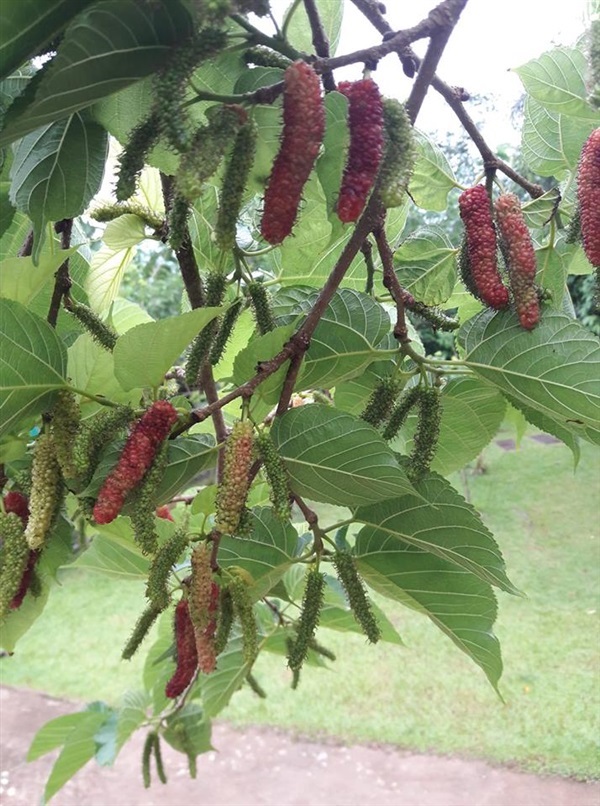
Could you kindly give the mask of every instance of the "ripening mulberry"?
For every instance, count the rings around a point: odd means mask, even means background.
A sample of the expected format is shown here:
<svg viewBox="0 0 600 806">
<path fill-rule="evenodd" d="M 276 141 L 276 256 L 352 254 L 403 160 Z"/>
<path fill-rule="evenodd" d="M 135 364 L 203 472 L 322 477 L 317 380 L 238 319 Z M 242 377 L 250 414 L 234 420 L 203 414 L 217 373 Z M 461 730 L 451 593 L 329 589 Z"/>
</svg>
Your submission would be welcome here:
<svg viewBox="0 0 600 806">
<path fill-rule="evenodd" d="M 25 537 L 31 550 L 36 550 L 42 547 L 57 515 L 62 498 L 62 479 L 56 453 L 54 442 L 50 434 L 44 433 L 38 437 L 35 446 L 32 467 L 32 486 L 29 501 L 29 517 L 25 532 Z"/>
<path fill-rule="evenodd" d="M 484 185 L 478 185 L 463 192 L 459 198 L 460 214 L 465 227 L 466 241 L 466 253 L 465 257 L 468 261 L 468 268 L 473 284 L 473 290 L 486 306 L 496 309 L 506 308 L 509 302 L 509 293 L 503 282 L 498 269 L 497 256 L 497 239 L 488 195 Z"/>
<path fill-rule="evenodd" d="M 264 199 L 264 210 L 261 225 L 261 234 L 266 241 L 272 244 L 279 244 L 290 234 L 296 219 L 303 189 L 317 158 L 325 130 L 325 116 L 319 79 L 312 67 L 302 61 L 298 61 L 287 67 L 284 77 L 283 118 L 283 134 L 280 148 L 272 168 Z"/>
<path fill-rule="evenodd" d="M 216 668 L 215 636 L 217 629 L 217 616 L 219 607 L 220 587 L 213 581 L 211 563 L 211 546 L 206 543 L 200 543 L 194 549 L 191 556 L 191 579 L 189 587 L 189 600 L 190 614 L 194 628 L 199 667 L 202 672 L 208 674 Z"/>
<path fill-rule="evenodd" d="M 238 421 L 234 425 L 225 447 L 223 476 L 217 492 L 215 526 L 218 531 L 229 534 L 236 534 L 241 516 L 245 506 L 250 482 L 249 473 L 254 457 L 252 424 L 248 421 Z"/>
<path fill-rule="evenodd" d="M 382 157 L 384 147 L 383 102 L 377 85 L 371 78 L 353 82 L 341 82 L 337 89 L 348 98 L 349 104 L 348 111 L 350 139 L 348 155 L 337 205 L 338 218 L 345 223 L 356 221 L 361 214 L 376 177 Z"/>
<path fill-rule="evenodd" d="M 172 426 L 177 420 L 177 412 L 168 401 L 156 401 L 134 425 L 127 440 L 120 458 L 116 466 L 106 479 L 98 495 L 93 512 L 94 519 L 99 524 L 109 523 L 117 517 L 123 506 L 126 496 L 137 486 L 151 466 L 161 444 L 167 438 Z"/>
<path fill-rule="evenodd" d="M 585 253 L 591 264 L 596 268 L 600 267 L 600 126 L 589 137 L 583 147 L 579 163 L 577 178 L 577 190 L 580 212 L 582 241 Z"/>
<path fill-rule="evenodd" d="M 26 527 L 29 516 L 28 498 L 22 493 L 15 490 L 11 490 L 4 496 L 3 503 L 5 512 L 17 514 L 21 520 L 24 528 Z"/>
<path fill-rule="evenodd" d="M 176 646 L 177 665 L 174 674 L 166 684 L 165 693 L 168 698 L 176 698 L 185 691 L 192 681 L 198 667 L 198 661 L 194 629 L 191 619 L 187 600 L 183 599 L 178 602 L 175 610 L 174 631 Z"/>
<path fill-rule="evenodd" d="M 514 302 L 521 326 L 529 330 L 533 329 L 539 321 L 540 313 L 539 301 L 535 284 L 536 268 L 536 259 L 533 244 L 521 210 L 519 199 L 513 194 L 502 194 L 495 202 L 496 219 L 504 250 L 509 276 L 510 286 Z"/>
<path fill-rule="evenodd" d="M 403 203 L 415 160 L 416 152 L 412 125 L 403 104 L 394 99 L 384 99 L 383 108 L 386 146 L 380 172 L 379 185 L 379 190 L 382 202 L 386 208 L 398 207 Z"/>
</svg>

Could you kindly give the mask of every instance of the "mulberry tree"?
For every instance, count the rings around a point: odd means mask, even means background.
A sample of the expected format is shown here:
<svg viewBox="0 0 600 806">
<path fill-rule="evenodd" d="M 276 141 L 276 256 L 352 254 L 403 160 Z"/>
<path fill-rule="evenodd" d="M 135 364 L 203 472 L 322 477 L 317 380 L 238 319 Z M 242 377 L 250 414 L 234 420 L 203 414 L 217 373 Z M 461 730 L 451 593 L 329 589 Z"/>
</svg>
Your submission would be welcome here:
<svg viewBox="0 0 600 806">
<path fill-rule="evenodd" d="M 127 659 L 145 652 L 148 667 L 136 706 L 82 712 L 61 735 L 63 759 L 90 760 L 100 746 L 104 764 L 136 729 L 147 733 L 141 764 L 144 783 L 167 778 L 160 747 L 165 741 L 186 756 L 194 778 L 197 756 L 210 748 L 210 721 L 243 685 L 264 696 L 270 685 L 252 674 L 261 652 L 278 652 L 293 687 L 301 686 L 309 661 L 334 662 L 325 627 L 363 633 L 366 643 L 401 640 L 373 593 L 416 610 L 435 624 L 498 689 L 502 668 L 494 588 L 515 594 L 499 546 L 479 514 L 445 478 L 477 457 L 494 437 L 510 406 L 532 425 L 557 437 L 577 456 L 580 440 L 600 444 L 600 345 L 575 317 L 566 284 L 568 274 L 600 272 L 600 130 L 597 2 L 586 34 L 572 47 L 554 48 L 516 70 L 525 92 L 521 169 L 506 162 L 486 142 L 470 114 L 468 89 L 452 87 L 436 68 L 469 0 L 443 0 L 413 27 L 392 28 L 381 3 L 351 0 L 364 22 L 362 50 L 336 51 L 346 2 L 294 1 L 283 15 L 266 0 L 92 0 L 76 3 L 13 0 L 0 9 L 0 173 L 0 644 L 19 664 L 18 641 L 43 611 L 61 566 L 79 566 L 146 582 L 128 642 L 111 650 Z M 177 314 L 156 319 L 120 292 L 135 255 L 162 248 L 179 269 Z M 426 95 L 439 94 L 473 144 L 472 177 L 459 184 L 440 144 L 418 124 Z M 422 321 L 454 340 L 453 358 L 427 353 L 417 331 Z M 383 61 L 397 68 L 396 97 L 389 97 L 377 75 Z M 445 211 L 447 226 L 427 227 L 427 213 Z M 45 798 L 54 796 L 63 775 L 49 778 Z M 52 722 L 38 735 L 39 748 L 57 727 Z"/>
</svg>

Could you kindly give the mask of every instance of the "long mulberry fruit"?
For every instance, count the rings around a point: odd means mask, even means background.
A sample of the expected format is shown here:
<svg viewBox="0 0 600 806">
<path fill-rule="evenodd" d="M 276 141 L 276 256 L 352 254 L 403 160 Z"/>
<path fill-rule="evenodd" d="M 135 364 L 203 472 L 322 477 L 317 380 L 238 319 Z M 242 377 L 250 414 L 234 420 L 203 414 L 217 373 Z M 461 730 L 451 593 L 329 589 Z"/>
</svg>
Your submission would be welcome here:
<svg viewBox="0 0 600 806">
<path fill-rule="evenodd" d="M 168 401 L 156 401 L 141 417 L 134 426 L 127 440 L 120 458 L 116 466 L 106 479 L 99 493 L 93 512 L 94 519 L 99 524 L 109 523 L 117 517 L 123 506 L 126 497 L 140 482 L 150 467 L 162 443 L 167 437 L 172 426 L 177 420 L 177 412 Z"/>
<path fill-rule="evenodd" d="M 217 492 L 215 526 L 218 531 L 229 534 L 234 534 L 238 528 L 241 516 L 245 506 L 250 482 L 249 473 L 254 457 L 252 424 L 248 421 L 238 421 L 234 425 L 225 447 L 223 477 Z"/>
<path fill-rule="evenodd" d="M 529 330 L 533 329 L 539 321 L 540 313 L 539 301 L 535 283 L 536 269 L 536 259 L 533 244 L 522 213 L 519 199 L 513 194 L 504 194 L 495 201 L 496 219 L 507 264 L 512 295 L 521 326 Z"/>
<path fill-rule="evenodd" d="M 211 556 L 211 549 L 208 544 L 204 543 L 195 547 L 192 553 L 191 560 L 192 571 L 189 589 L 190 593 L 189 600 L 190 614 L 194 628 L 199 667 L 202 672 L 208 674 L 216 668 L 215 636 L 217 629 L 217 615 L 219 606 L 220 588 L 212 579 Z"/>
<path fill-rule="evenodd" d="M 585 253 L 591 264 L 596 268 L 600 268 L 600 127 L 591 133 L 583 147 L 580 158 L 577 176 L 577 190 L 580 212 L 582 241 Z"/>
<path fill-rule="evenodd" d="M 35 445 L 32 469 L 32 486 L 29 501 L 29 517 L 25 532 L 25 537 L 29 546 L 33 550 L 39 549 L 43 546 L 56 517 L 62 498 L 62 479 L 56 453 L 54 442 L 50 434 L 44 433 L 38 437 Z"/>
<path fill-rule="evenodd" d="M 356 567 L 354 557 L 347 552 L 336 551 L 332 559 L 339 579 L 347 595 L 353 615 L 362 628 L 370 642 L 375 643 L 381 638 L 381 630 L 373 612 L 371 603 L 368 598 L 361 578 Z"/>
<path fill-rule="evenodd" d="M 176 698 L 185 691 L 192 681 L 198 667 L 198 661 L 194 629 L 191 619 L 187 600 L 183 599 L 178 602 L 175 609 L 174 632 L 176 644 L 177 665 L 174 673 L 166 685 L 165 693 L 168 698 Z"/>
<path fill-rule="evenodd" d="M 302 61 L 298 61 L 287 67 L 284 77 L 283 120 L 283 135 L 280 148 L 272 168 L 264 199 L 264 210 L 261 225 L 261 234 L 266 241 L 272 244 L 281 243 L 290 233 L 296 220 L 303 188 L 314 166 L 325 131 L 325 117 L 319 79 L 312 67 Z"/>
<path fill-rule="evenodd" d="M 478 185 L 463 192 L 459 198 L 460 215 L 464 223 L 466 236 L 466 253 L 462 258 L 468 260 L 468 270 L 473 282 L 473 290 L 486 306 L 496 309 L 503 309 L 509 305 L 509 292 L 503 282 L 498 269 L 496 233 L 488 193 L 483 185 Z"/>
<path fill-rule="evenodd" d="M 383 104 L 383 109 L 385 133 L 385 151 L 380 171 L 379 184 L 379 190 L 382 201 L 386 209 L 400 206 L 406 197 L 406 191 L 412 171 L 416 154 L 412 125 L 403 104 L 394 99 L 384 99 Z"/>
<path fill-rule="evenodd" d="M 341 82 L 337 89 L 348 98 L 349 104 L 348 110 L 350 139 L 348 155 L 337 205 L 337 214 L 341 221 L 345 223 L 356 221 L 363 209 L 378 172 L 384 148 L 383 103 L 377 84 L 370 78 L 354 82 Z"/>
<path fill-rule="evenodd" d="M 54 441 L 57 459 L 65 478 L 73 478 L 77 476 L 77 469 L 74 462 L 73 449 L 80 426 L 81 415 L 79 406 L 73 393 L 68 390 L 62 390 L 58 392 L 57 401 L 52 410 L 52 416 L 51 431 Z"/>
<path fill-rule="evenodd" d="M 260 457 L 263 463 L 270 489 L 270 498 L 273 506 L 273 510 L 278 519 L 283 522 L 289 520 L 291 513 L 291 494 L 288 475 L 283 462 L 276 448 L 271 436 L 267 431 L 262 431 L 256 441 Z"/>
<path fill-rule="evenodd" d="M 8 513 L 0 512 L 0 617 L 4 617 L 13 606 L 13 602 L 19 591 L 27 568 L 30 555 L 30 550 L 24 535 L 21 519 L 14 513 Z"/>
<path fill-rule="evenodd" d="M 215 231 L 215 238 L 218 245 L 222 249 L 232 249 L 236 242 L 236 227 L 244 193 L 254 158 L 258 131 L 254 121 L 249 121 L 238 130 L 234 141 L 231 154 L 226 166 L 220 193 L 219 207 Z"/>
<path fill-rule="evenodd" d="M 411 482 L 418 482 L 428 473 L 436 451 L 439 434 L 441 417 L 441 397 L 438 389 L 433 387 L 419 388 L 418 395 L 418 421 L 407 475 Z"/>
<path fill-rule="evenodd" d="M 317 627 L 324 598 L 325 578 L 316 568 L 312 568 L 307 572 L 305 589 L 300 618 L 297 624 L 297 632 L 296 639 L 288 646 L 288 666 L 295 674 L 299 672 L 307 655 Z"/>
</svg>

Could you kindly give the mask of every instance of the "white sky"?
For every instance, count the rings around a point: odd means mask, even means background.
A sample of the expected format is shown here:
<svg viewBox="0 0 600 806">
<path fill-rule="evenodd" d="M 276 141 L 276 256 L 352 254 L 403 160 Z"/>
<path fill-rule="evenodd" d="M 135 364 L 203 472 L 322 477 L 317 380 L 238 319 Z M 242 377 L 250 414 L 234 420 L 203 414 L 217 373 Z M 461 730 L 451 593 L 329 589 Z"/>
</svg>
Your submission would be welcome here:
<svg viewBox="0 0 600 806">
<path fill-rule="evenodd" d="M 518 142 L 518 134 L 511 128 L 510 115 L 512 107 L 522 93 L 522 86 L 516 74 L 510 71 L 558 44 L 571 45 L 587 27 L 586 14 L 589 0 L 470 0 L 462 14 L 442 57 L 438 73 L 450 85 L 463 86 L 471 95 L 490 94 L 497 96 L 494 114 L 486 113 L 487 118 L 483 133 L 493 148 L 506 141 Z M 338 54 L 379 43 L 380 35 L 365 20 L 352 4 L 348 2 Z M 435 0 L 387 0 L 387 19 L 394 30 L 410 27 L 422 19 L 435 4 Z M 416 125 L 427 132 L 455 130 L 459 124 L 435 92 L 430 89 Z M 384 94 L 404 100 L 410 90 L 411 82 L 403 76 L 397 59 L 390 55 L 381 62 L 374 76 Z M 336 76 L 352 79 L 360 78 L 362 65 L 355 65 L 336 72 Z M 415 50 L 422 55 L 425 43 L 415 43 Z"/>
</svg>

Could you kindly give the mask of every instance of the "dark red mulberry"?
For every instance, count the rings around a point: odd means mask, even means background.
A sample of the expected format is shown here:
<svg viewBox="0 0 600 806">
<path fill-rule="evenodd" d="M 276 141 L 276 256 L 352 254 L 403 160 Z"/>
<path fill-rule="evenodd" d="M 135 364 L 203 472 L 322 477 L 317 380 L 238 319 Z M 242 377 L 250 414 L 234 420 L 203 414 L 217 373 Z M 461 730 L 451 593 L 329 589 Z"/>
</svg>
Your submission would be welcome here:
<svg viewBox="0 0 600 806">
<path fill-rule="evenodd" d="M 521 210 L 519 199 L 513 194 L 504 194 L 495 201 L 496 220 L 501 237 L 508 268 L 510 285 L 514 302 L 521 326 L 526 329 L 533 329 L 539 321 L 540 311 L 537 291 L 535 283 L 536 269 L 536 259 L 533 244 Z"/>
<path fill-rule="evenodd" d="M 191 683 L 198 667 L 198 660 L 194 629 L 191 619 L 187 600 L 183 599 L 178 602 L 175 611 L 174 631 L 176 644 L 177 664 L 174 674 L 166 684 L 165 693 L 168 698 L 175 698 L 182 694 Z"/>
<path fill-rule="evenodd" d="M 460 214 L 465 226 L 467 255 L 472 282 L 477 295 L 486 306 L 496 309 L 506 308 L 509 302 L 509 293 L 499 273 L 497 259 L 497 240 L 489 198 L 484 185 L 478 185 L 463 192 L 459 198 Z"/>
<path fill-rule="evenodd" d="M 117 464 L 105 481 L 99 493 L 93 512 L 94 519 L 99 524 L 109 523 L 117 517 L 123 506 L 126 496 L 137 486 L 151 466 L 161 444 L 167 437 L 172 426 L 177 420 L 177 412 L 168 401 L 157 401 L 146 411 L 133 427 Z"/>
<path fill-rule="evenodd" d="M 582 149 L 577 176 L 577 188 L 580 212 L 581 229 L 584 251 L 591 264 L 595 267 L 600 267 L 600 127 L 592 132 Z"/>
<path fill-rule="evenodd" d="M 272 244 L 281 243 L 290 233 L 295 222 L 303 188 L 314 166 L 325 131 L 325 117 L 319 79 L 312 67 L 302 61 L 296 61 L 286 70 L 284 78 L 283 119 L 283 134 L 280 149 L 273 165 L 264 199 L 264 209 L 260 232 L 266 241 Z"/>
<path fill-rule="evenodd" d="M 356 82 L 340 82 L 338 89 L 348 98 L 349 104 L 348 110 L 350 139 L 348 155 L 337 205 L 338 218 L 345 223 L 356 221 L 363 209 L 376 177 L 383 154 L 384 144 L 383 103 L 378 87 L 372 79 L 364 79 Z"/>
</svg>

